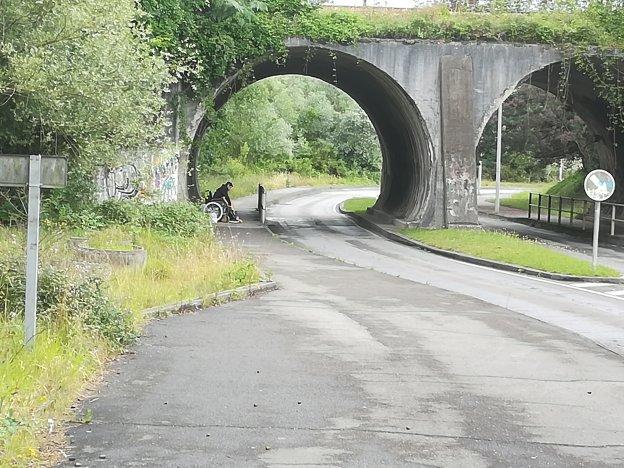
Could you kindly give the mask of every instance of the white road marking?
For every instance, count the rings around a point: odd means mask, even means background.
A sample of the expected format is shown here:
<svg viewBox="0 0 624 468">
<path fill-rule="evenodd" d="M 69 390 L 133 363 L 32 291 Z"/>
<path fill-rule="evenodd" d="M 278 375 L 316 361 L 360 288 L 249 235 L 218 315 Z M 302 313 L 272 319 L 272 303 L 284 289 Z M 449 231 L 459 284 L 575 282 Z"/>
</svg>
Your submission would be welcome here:
<svg viewBox="0 0 624 468">
<path fill-rule="evenodd" d="M 607 293 L 614 296 L 624 296 L 624 290 L 619 290 L 617 291 L 611 291 Z"/>
<path fill-rule="evenodd" d="M 584 282 L 586 283 L 582 283 L 582 287 L 584 288 L 588 288 L 607 287 L 612 287 L 613 285 L 613 283 L 600 283 L 598 282 L 594 283 L 588 282 Z"/>
</svg>

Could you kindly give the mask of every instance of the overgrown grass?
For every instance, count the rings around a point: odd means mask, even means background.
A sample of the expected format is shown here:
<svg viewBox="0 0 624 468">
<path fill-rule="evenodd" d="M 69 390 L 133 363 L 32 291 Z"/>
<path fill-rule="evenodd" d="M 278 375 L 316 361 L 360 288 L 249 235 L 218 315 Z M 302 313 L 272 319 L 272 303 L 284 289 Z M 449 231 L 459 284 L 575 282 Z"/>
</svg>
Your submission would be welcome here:
<svg viewBox="0 0 624 468">
<path fill-rule="evenodd" d="M 103 250 L 132 251 L 135 244 L 135 237 L 133 232 L 121 226 L 112 226 L 101 230 L 90 232 L 88 236 L 88 245 L 92 248 Z"/>
<path fill-rule="evenodd" d="M 365 213 L 368 208 L 373 206 L 376 200 L 375 198 L 367 197 L 363 197 L 361 198 L 352 198 L 344 201 L 343 206 L 344 210 L 348 212 L 359 213 Z"/>
<path fill-rule="evenodd" d="M 238 198 L 256 193 L 260 182 L 267 189 L 277 189 L 289 187 L 316 186 L 332 186 L 336 185 L 359 186 L 375 186 L 379 185 L 378 181 L 368 177 L 352 177 L 344 178 L 328 175 L 305 176 L 295 173 L 267 172 L 253 172 L 237 175 L 213 175 L 203 176 L 200 181 L 200 186 L 203 193 L 207 193 L 207 190 L 213 191 L 229 179 L 233 182 L 232 197 Z"/>
<path fill-rule="evenodd" d="M 584 171 L 578 171 L 571 176 L 555 184 L 547 184 L 543 186 L 538 185 L 531 187 L 529 191 L 518 192 L 509 197 L 501 198 L 501 205 L 526 211 L 528 211 L 529 201 L 529 192 L 542 193 L 565 197 L 571 197 L 581 199 L 587 199 L 584 193 L 583 185 L 585 176 Z M 552 198 L 551 214 L 558 213 L 559 201 L 557 198 Z M 569 200 L 562 200 L 562 207 L 565 211 L 571 208 Z M 535 204 L 539 201 L 536 199 L 531 203 Z M 575 211 L 581 207 L 577 206 Z"/>
<path fill-rule="evenodd" d="M 23 350 L 23 332 L 21 319 L 0 320 L 0 466 L 37 466 L 45 459 L 49 461 L 50 454 L 42 453 L 43 443 L 50 437 L 50 433 L 70 417 L 69 408 L 84 387 L 86 382 L 100 371 L 112 351 L 104 339 L 85 329 L 80 322 L 41 323 L 36 343 L 32 351 Z"/>
<path fill-rule="evenodd" d="M 97 231 L 60 231 L 49 228 L 42 232 L 42 271 L 51 268 L 52 274 L 41 275 L 39 332 L 32 352 L 22 348 L 23 337 L 21 307 L 23 295 L 23 273 L 18 270 L 8 273 L 2 264 L 0 273 L 0 466 L 20 466 L 50 464 L 55 454 L 42 452 L 42 447 L 59 436 L 58 427 L 71 417 L 70 406 L 91 379 L 102 369 L 108 357 L 113 356 L 139 329 L 144 320 L 139 312 L 144 308 L 208 296 L 213 292 L 255 282 L 259 280 L 259 272 L 255 264 L 240 251 L 217 242 L 210 228 L 202 228 L 202 222 L 185 219 L 174 225 L 167 215 L 169 208 L 155 208 L 149 227 L 136 226 L 128 217 L 129 225 L 112 225 Z M 86 266 L 74 257 L 68 243 L 69 236 L 77 234 L 85 235 L 93 247 L 115 248 L 135 244 L 143 246 L 148 251 L 148 262 L 144 268 Z M 0 228 L 0 264 L 23 259 L 25 232 L 17 228 Z M 111 206 L 117 213 L 104 219 L 126 218 L 126 209 L 133 210 L 133 206 L 121 207 Z M 103 284 L 83 282 L 86 276 L 96 273 L 103 279 Z M 77 301 L 88 306 L 88 312 L 77 306 Z M 176 234 L 177 226 L 182 226 L 181 234 Z M 170 221 L 160 219 L 160 212 Z"/>
<path fill-rule="evenodd" d="M 144 308 L 198 298 L 207 298 L 210 294 L 220 290 L 233 288 L 258 281 L 261 276 L 254 262 L 235 249 L 218 242 L 211 233 L 189 237 L 166 235 L 152 230 L 142 229 L 136 233 L 136 243 L 147 250 L 148 259 L 144 268 L 139 269 L 127 267 L 114 269 L 108 281 L 111 296 L 118 304 L 131 310 L 137 315 Z"/>
<path fill-rule="evenodd" d="M 290 34 L 305 36 L 312 39 L 349 42 L 364 37 L 387 38 L 406 38 L 440 40 L 510 42 L 559 44 L 597 45 L 608 47 L 617 47 L 623 44 L 622 34 L 617 25 L 617 13 L 608 15 L 609 8 L 571 11 L 543 11 L 528 13 L 514 13 L 503 11 L 475 12 L 450 12 L 447 7 L 441 5 L 427 8 L 396 10 L 391 9 L 361 8 L 353 9 L 341 7 L 325 8 L 298 17 Z"/>
<path fill-rule="evenodd" d="M 399 231 L 404 235 L 410 238 L 438 248 L 468 254 L 476 257 L 488 259 L 547 272 L 557 273 L 578 276 L 613 277 L 621 276 L 617 270 L 604 266 L 598 266 L 595 270 L 589 261 L 581 260 L 551 249 L 532 240 L 526 239 L 510 233 L 487 231 L 479 229 L 430 229 L 410 228 Z"/>
</svg>

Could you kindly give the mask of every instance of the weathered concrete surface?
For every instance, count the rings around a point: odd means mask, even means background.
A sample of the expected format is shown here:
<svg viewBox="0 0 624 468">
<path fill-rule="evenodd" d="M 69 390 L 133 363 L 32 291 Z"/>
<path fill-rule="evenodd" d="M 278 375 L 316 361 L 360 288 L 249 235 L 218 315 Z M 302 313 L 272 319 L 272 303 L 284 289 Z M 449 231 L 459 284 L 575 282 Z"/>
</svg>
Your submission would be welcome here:
<svg viewBox="0 0 624 468">
<path fill-rule="evenodd" d="M 230 229 L 247 248 L 257 253 L 283 288 L 278 292 L 244 303 L 235 303 L 192 315 L 174 317 L 151 324 L 133 353 L 118 360 L 96 399 L 86 406 L 93 409 L 93 424 L 73 427 L 74 446 L 68 451 L 84 466 L 405 466 L 601 466 L 621 464 L 624 457 L 624 399 L 624 360 L 582 337 L 473 298 L 325 258 L 280 242 L 264 230 L 249 223 Z M 309 235 L 327 243 L 354 228 L 339 217 L 308 220 L 301 209 L 316 202 L 306 198 L 291 208 L 299 214 L 281 222 L 294 242 Z M 386 264 L 405 261 L 405 256 L 385 247 L 384 241 L 363 232 L 355 239 L 344 236 L 342 252 L 367 245 L 366 256 L 384 256 Z M 470 281 L 459 271 L 457 283 Z"/>
<path fill-rule="evenodd" d="M 442 140 L 441 148 L 444 173 L 444 187 L 445 225 L 455 225 L 478 224 L 477 203 L 476 160 L 473 146 L 466 143 L 472 141 L 474 132 L 473 81 L 473 68 L 471 56 L 448 55 L 441 58 L 440 65 L 441 89 L 440 93 Z"/>
<path fill-rule="evenodd" d="M 222 106 L 234 92 L 253 81 L 280 74 L 300 74 L 319 78 L 342 89 L 357 101 L 369 116 L 378 133 L 384 159 L 381 192 L 376 208 L 404 222 L 428 226 L 441 226 L 448 223 L 470 224 L 475 222 L 473 185 L 476 177 L 471 164 L 466 165 L 466 155 L 474 153 L 483 128 L 494 110 L 514 90 L 518 83 L 533 73 L 561 60 L 560 51 L 545 46 L 486 43 L 448 43 L 406 40 L 364 40 L 354 44 L 320 44 L 293 37 L 287 43 L 289 53 L 284 62 L 279 64 L 270 59 L 261 59 L 256 63 L 251 77 L 235 74 L 220 85 L 215 94 L 216 108 Z M 455 143 L 462 157 L 445 161 L 443 156 L 442 127 L 442 103 L 452 98 L 443 95 L 448 89 L 441 86 L 443 75 L 440 64 L 443 57 L 471 57 L 472 71 L 464 76 L 473 83 L 470 87 L 460 82 L 466 103 L 472 102 L 471 122 L 464 122 L 473 132 Z M 191 102 L 187 111 L 189 118 L 187 133 L 199 141 L 211 123 L 203 118 L 201 107 L 194 108 Z M 194 194 L 198 190 L 194 166 L 198 145 L 194 146 L 190 159 L 189 187 Z M 459 179 L 469 176 L 468 187 L 460 198 L 456 192 L 466 181 L 444 176 L 445 165 L 454 169 Z"/>
<path fill-rule="evenodd" d="M 278 63 L 270 58 L 259 58 L 250 74 L 236 73 L 217 85 L 214 98 L 218 109 L 239 89 L 257 80 L 281 74 L 299 74 L 314 77 L 336 86 L 354 98 L 368 115 L 378 134 L 383 156 L 381 193 L 375 208 L 405 223 L 426 226 L 442 226 L 450 224 L 471 224 L 475 222 L 475 197 L 473 191 L 476 175 L 471 163 L 467 163 L 467 154 L 473 155 L 486 123 L 499 106 L 516 88 L 519 83 L 526 81 L 559 95 L 562 54 L 557 48 L 541 45 L 498 43 L 448 43 L 431 41 L 370 39 L 351 44 L 322 44 L 299 38 L 292 38 L 287 41 L 288 57 Z M 608 115 L 608 107 L 585 76 L 572 66 L 565 74 L 569 79 L 566 96 L 568 105 L 584 119 L 595 136 L 595 148 L 599 155 L 601 167 L 613 173 L 619 182 L 614 201 L 624 202 L 624 135 L 613 132 Z M 455 99 L 445 94 L 452 89 L 442 85 L 443 81 L 454 82 L 445 76 L 441 66 L 442 60 L 463 58 L 470 57 L 473 69 L 456 84 L 467 106 L 472 102 L 471 122 L 465 121 L 466 131 L 454 142 L 455 150 L 444 157 L 443 130 L 443 103 Z M 185 112 L 187 119 L 186 132 L 194 143 L 180 155 L 181 180 L 185 180 L 191 197 L 198 196 L 199 189 L 195 167 L 201 138 L 211 125 L 200 103 L 187 101 Z M 468 127 L 472 128 L 471 136 L 467 135 Z"/>
</svg>

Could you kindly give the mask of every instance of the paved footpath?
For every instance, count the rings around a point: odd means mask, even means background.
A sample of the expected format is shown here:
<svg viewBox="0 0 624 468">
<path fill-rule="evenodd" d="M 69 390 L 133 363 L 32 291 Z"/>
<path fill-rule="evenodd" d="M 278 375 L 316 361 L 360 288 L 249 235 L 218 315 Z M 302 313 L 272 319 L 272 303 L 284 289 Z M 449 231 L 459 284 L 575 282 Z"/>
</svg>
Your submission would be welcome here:
<svg viewBox="0 0 624 468">
<path fill-rule="evenodd" d="M 233 303 L 188 315 L 176 316 L 150 323 L 135 349 L 115 362 L 98 392 L 86 406 L 93 411 L 93 423 L 73 427 L 70 432 L 73 441 L 67 466 L 284 466 L 621 466 L 624 462 L 624 359 L 579 336 L 473 298 L 339 262 L 282 242 L 260 227 L 245 223 L 231 230 L 241 243 L 256 254 L 281 286 L 281 290 L 244 302 Z"/>
</svg>

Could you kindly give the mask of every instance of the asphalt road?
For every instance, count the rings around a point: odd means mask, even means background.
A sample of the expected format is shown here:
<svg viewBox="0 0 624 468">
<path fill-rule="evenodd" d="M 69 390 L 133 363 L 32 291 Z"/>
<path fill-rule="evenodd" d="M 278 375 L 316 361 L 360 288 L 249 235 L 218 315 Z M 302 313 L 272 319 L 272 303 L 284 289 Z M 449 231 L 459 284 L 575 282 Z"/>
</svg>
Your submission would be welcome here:
<svg viewBox="0 0 624 468">
<path fill-rule="evenodd" d="M 268 213 L 279 238 L 251 222 L 222 229 L 220 235 L 255 254 L 281 286 L 280 290 L 255 299 L 153 322 L 132 352 L 115 363 L 97 394 L 90 397 L 85 407 L 93 410 L 93 423 L 72 427 L 71 466 L 244 466 L 621 466 L 624 462 L 624 358 L 608 349 L 622 351 L 624 302 L 615 297 L 467 265 L 398 245 L 364 231 L 334 211 L 335 204 L 355 194 L 352 190 L 322 192 L 290 191 Z"/>
</svg>

